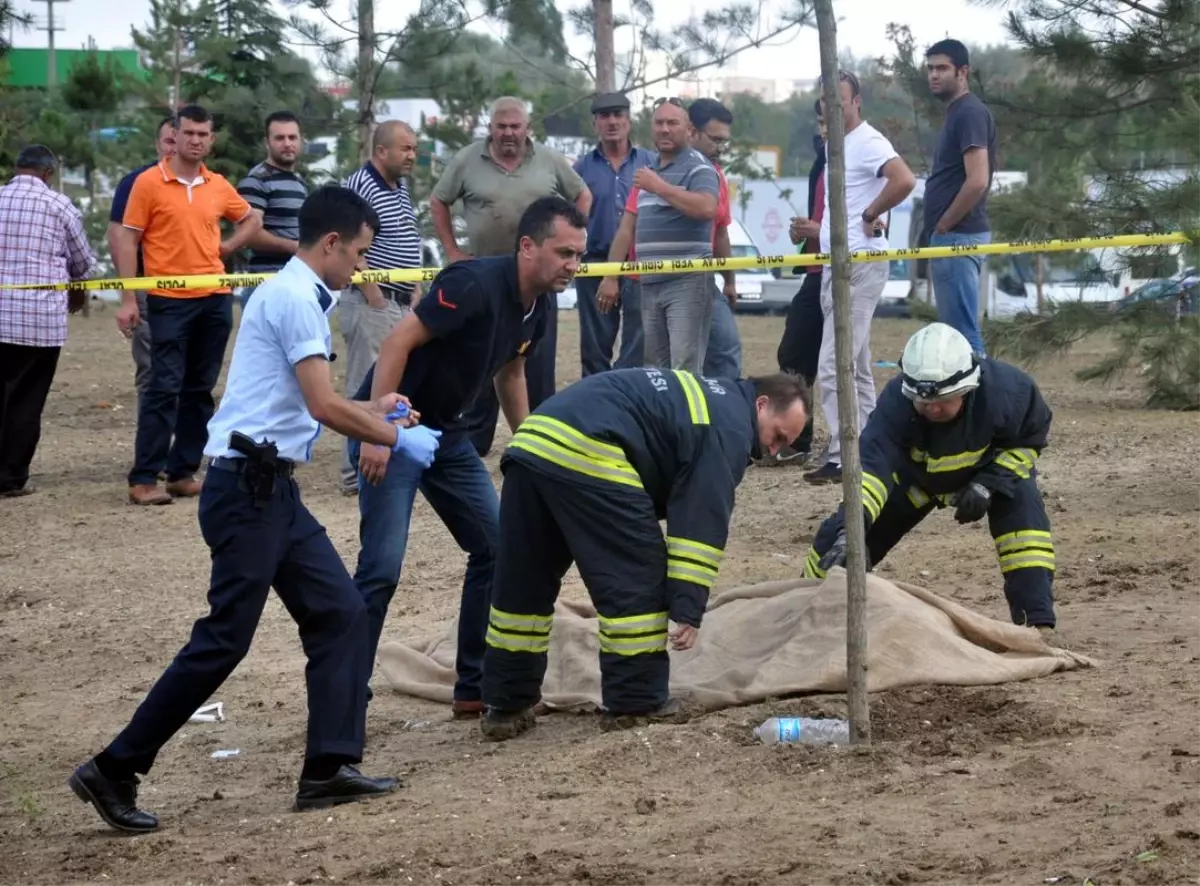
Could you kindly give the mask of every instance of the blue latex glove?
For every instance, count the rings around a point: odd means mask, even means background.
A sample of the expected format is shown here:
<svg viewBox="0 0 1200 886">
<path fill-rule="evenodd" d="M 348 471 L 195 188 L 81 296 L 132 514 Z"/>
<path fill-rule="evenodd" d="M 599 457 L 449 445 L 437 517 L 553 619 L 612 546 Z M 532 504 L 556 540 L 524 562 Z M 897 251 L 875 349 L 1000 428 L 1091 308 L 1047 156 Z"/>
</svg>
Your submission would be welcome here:
<svg viewBox="0 0 1200 886">
<path fill-rule="evenodd" d="M 433 462 L 435 453 L 438 447 L 441 431 L 431 429 L 422 425 L 417 425 L 409 428 L 397 427 L 397 438 L 392 448 L 392 452 L 402 452 L 410 457 L 424 468 L 428 468 Z"/>
<path fill-rule="evenodd" d="M 409 414 L 409 408 L 403 403 L 398 403 L 393 410 L 385 418 L 390 422 L 401 420 L 407 418 Z"/>
</svg>

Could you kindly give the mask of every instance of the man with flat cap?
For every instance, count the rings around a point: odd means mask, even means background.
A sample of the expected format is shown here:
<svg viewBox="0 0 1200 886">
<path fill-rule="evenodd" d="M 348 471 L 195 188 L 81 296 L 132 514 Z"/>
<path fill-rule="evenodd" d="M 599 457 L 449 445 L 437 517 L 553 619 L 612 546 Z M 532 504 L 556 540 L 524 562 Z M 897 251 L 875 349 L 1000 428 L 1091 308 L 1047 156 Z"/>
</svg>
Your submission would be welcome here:
<svg viewBox="0 0 1200 886">
<path fill-rule="evenodd" d="M 594 129 L 598 138 L 598 145 L 575 161 L 574 168 L 594 196 L 589 217 L 586 262 L 605 262 L 623 214 L 636 171 L 657 161 L 655 152 L 633 145 L 630 139 L 629 99 L 622 93 L 597 94 L 591 105 Z M 630 368 L 643 365 L 643 342 L 639 283 L 633 278 L 624 275 L 620 280 L 619 303 L 616 309 L 601 313 L 596 299 L 601 277 L 577 277 L 575 283 L 578 299 L 582 375 L 587 376 L 613 368 L 613 354 L 619 329 L 621 333 L 621 346 L 614 368 Z"/>
</svg>

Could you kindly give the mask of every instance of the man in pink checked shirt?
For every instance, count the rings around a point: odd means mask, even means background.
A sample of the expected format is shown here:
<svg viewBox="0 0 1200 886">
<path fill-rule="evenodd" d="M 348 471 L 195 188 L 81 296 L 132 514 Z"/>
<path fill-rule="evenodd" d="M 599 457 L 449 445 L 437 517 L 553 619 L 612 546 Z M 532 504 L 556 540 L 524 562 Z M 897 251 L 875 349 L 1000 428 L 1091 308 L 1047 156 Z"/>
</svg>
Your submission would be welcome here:
<svg viewBox="0 0 1200 886">
<path fill-rule="evenodd" d="M 84 233 L 81 216 L 68 197 L 49 188 L 58 161 L 46 146 L 32 145 L 23 149 L 17 157 L 15 176 L 0 191 L 0 497 L 10 498 L 30 494 L 29 470 L 40 436 L 41 415 L 55 374 L 59 355 L 67 335 L 67 313 L 81 310 L 87 293 L 8 288 L 14 284 L 57 283 L 83 279 L 91 274 L 97 264 Z"/>
</svg>

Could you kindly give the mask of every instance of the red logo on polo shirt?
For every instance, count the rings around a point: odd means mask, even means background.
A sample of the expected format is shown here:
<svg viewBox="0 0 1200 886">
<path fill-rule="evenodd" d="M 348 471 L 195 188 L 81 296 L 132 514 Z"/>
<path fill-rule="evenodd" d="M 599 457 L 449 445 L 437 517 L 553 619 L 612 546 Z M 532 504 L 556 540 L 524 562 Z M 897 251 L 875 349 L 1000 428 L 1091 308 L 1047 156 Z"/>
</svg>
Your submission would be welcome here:
<svg viewBox="0 0 1200 886">
<path fill-rule="evenodd" d="M 457 309 L 457 305 L 448 301 L 444 297 L 444 290 L 439 286 L 436 292 L 438 305 L 450 309 Z"/>
</svg>

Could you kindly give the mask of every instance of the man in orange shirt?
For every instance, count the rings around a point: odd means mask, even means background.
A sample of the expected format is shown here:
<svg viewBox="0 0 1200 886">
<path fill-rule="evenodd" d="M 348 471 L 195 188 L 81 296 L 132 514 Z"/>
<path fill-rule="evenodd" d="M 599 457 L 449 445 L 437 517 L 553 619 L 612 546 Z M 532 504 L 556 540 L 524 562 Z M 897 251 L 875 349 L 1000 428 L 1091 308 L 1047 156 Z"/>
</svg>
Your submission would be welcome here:
<svg viewBox="0 0 1200 886">
<path fill-rule="evenodd" d="M 232 325 L 232 304 L 229 287 L 197 289 L 148 289 L 146 302 L 152 342 L 151 373 L 147 392 L 140 399 L 134 466 L 129 475 L 129 501 L 141 505 L 170 504 L 174 497 L 197 496 L 201 485 L 195 478 L 207 439 L 207 426 L 214 413 L 213 389 L 219 375 Z M 262 218 L 223 176 L 209 171 L 203 163 L 214 142 L 213 119 L 206 109 L 192 104 L 177 111 L 177 153 L 143 172 L 133 184 L 114 258 L 119 276 L 134 277 L 137 271 L 137 249 L 141 247 L 146 276 L 161 277 L 224 273 L 224 258 L 244 246 L 262 226 Z M 141 320 L 135 291 L 124 291 L 116 321 L 122 332 L 129 336 Z M 233 235 L 221 241 L 221 218 L 236 224 Z M 166 490 L 158 487 L 158 474 L 166 470 Z"/>
</svg>

